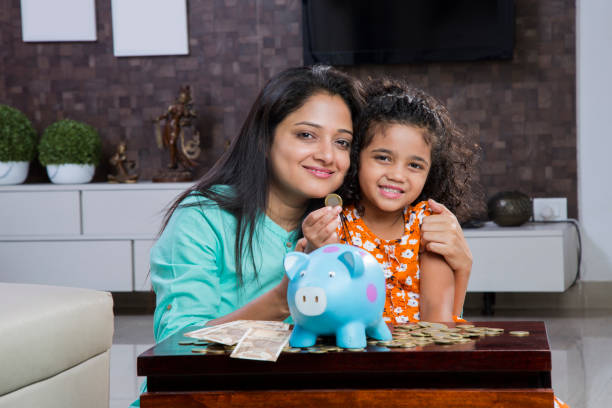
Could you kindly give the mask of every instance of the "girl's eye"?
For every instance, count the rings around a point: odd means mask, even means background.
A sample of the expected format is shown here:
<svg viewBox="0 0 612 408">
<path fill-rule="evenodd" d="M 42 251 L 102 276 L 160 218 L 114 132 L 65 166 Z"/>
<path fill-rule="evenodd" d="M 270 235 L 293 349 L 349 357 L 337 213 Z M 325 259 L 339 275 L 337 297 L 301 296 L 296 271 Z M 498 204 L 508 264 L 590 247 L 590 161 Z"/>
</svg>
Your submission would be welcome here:
<svg viewBox="0 0 612 408">
<path fill-rule="evenodd" d="M 417 169 L 424 169 L 423 165 L 422 165 L 419 163 L 410 163 L 410 167 Z"/>
<path fill-rule="evenodd" d="M 374 158 L 379 161 L 388 162 L 390 161 L 390 157 L 383 155 L 376 155 Z"/>
</svg>

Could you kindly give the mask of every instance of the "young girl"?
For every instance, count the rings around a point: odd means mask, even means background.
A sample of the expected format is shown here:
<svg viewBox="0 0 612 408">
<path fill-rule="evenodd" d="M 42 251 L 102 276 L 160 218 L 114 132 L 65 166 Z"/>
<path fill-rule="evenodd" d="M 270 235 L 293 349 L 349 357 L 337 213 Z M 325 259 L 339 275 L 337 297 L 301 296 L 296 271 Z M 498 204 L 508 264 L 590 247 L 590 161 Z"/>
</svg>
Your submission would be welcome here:
<svg viewBox="0 0 612 408">
<path fill-rule="evenodd" d="M 461 314 L 470 269 L 453 271 L 443 257 L 421 247 L 421 228 L 424 218 L 431 214 L 432 198 L 441 203 L 463 219 L 476 207 L 472 202 L 471 182 L 477 150 L 453 124 L 445 108 L 436 100 L 422 92 L 411 88 L 399 80 L 372 80 L 366 87 L 366 106 L 355 130 L 359 136 L 353 154 L 351 167 L 340 193 L 345 200 L 345 208 L 323 208 L 312 213 L 304 220 L 303 231 L 310 247 L 314 248 L 338 240 L 363 248 L 374 255 L 383 266 L 387 284 L 387 300 L 384 312 L 385 320 L 400 323 L 423 320 L 434 321 L 451 321 L 453 317 Z M 342 223 L 336 222 L 338 213 Z"/>
</svg>

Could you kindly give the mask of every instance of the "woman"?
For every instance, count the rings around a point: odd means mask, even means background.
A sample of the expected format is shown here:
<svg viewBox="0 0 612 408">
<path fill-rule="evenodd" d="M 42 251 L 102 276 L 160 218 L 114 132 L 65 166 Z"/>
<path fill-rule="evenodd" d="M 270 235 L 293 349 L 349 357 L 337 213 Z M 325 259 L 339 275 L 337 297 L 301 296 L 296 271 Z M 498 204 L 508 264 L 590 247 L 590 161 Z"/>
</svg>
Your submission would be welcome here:
<svg viewBox="0 0 612 408">
<path fill-rule="evenodd" d="M 204 178 L 178 198 L 168 212 L 162 234 L 151 252 L 151 277 L 157 300 L 154 322 L 155 337 L 158 342 L 188 325 L 213 325 L 240 319 L 283 320 L 289 316 L 286 295 L 287 282 L 282 264 L 284 254 L 295 249 L 304 216 L 320 204 L 320 199 L 340 186 L 349 167 L 354 124 L 361 110 L 362 100 L 358 82 L 329 66 L 291 68 L 273 77 L 258 96 L 239 134 L 226 153 Z M 439 215 L 430 217 L 429 228 L 424 227 L 424 239 L 430 241 L 427 248 L 446 257 L 451 267 L 471 267 L 471 256 L 454 216 L 442 207 L 433 207 Z"/>
</svg>

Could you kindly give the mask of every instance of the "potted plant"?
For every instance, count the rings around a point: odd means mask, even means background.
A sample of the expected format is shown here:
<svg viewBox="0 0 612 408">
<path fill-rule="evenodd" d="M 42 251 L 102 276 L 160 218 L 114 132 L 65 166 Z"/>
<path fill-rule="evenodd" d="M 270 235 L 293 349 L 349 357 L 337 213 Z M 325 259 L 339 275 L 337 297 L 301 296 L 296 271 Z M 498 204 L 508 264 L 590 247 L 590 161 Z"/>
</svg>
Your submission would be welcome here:
<svg viewBox="0 0 612 408">
<path fill-rule="evenodd" d="M 52 182 L 58 184 L 77 184 L 90 182 L 94 174 L 95 168 L 99 163 L 101 152 L 101 140 L 96 130 L 91 126 L 84 123 L 68 119 L 64 119 L 50 125 L 44 131 L 39 146 L 39 160 L 42 165 L 46 166 L 48 175 Z"/>
<path fill-rule="evenodd" d="M 37 134 L 28 118 L 21 111 L 6 105 L 0 105 L 0 185 L 10 185 L 23 183 L 27 177 L 30 162 L 35 156 L 36 148 Z"/>
</svg>

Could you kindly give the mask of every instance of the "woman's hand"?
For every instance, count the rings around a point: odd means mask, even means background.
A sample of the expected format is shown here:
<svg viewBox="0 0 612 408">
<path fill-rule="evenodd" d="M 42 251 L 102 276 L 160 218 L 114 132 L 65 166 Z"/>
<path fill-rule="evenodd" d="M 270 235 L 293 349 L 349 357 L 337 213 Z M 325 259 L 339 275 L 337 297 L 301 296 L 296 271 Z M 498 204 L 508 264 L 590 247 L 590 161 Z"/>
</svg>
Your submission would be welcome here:
<svg viewBox="0 0 612 408">
<path fill-rule="evenodd" d="M 421 252 L 425 250 L 442 256 L 453 271 L 455 279 L 455 294 L 454 299 L 453 314 L 460 316 L 462 313 L 463 305 L 473 262 L 472 254 L 466 241 L 459 223 L 454 214 L 443 205 L 429 198 L 428 202 L 433 214 L 424 218 L 421 228 L 421 241 L 420 250 Z"/>
<path fill-rule="evenodd" d="M 428 202 L 433 214 L 424 218 L 421 228 L 421 251 L 426 250 L 443 256 L 455 273 L 460 272 L 470 272 L 472 265 L 472 254 L 466 241 L 459 223 L 454 214 L 443 205 L 430 198 Z"/>
<path fill-rule="evenodd" d="M 342 210 L 341 206 L 324 207 L 310 213 L 304 220 L 302 224 L 302 229 L 306 243 L 301 240 L 295 248 L 303 248 L 303 252 L 308 253 L 325 245 L 340 242 L 336 232 L 339 221 L 339 215 Z"/>
</svg>

